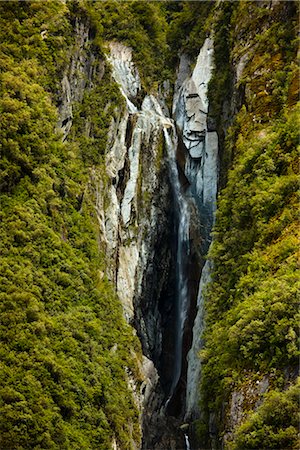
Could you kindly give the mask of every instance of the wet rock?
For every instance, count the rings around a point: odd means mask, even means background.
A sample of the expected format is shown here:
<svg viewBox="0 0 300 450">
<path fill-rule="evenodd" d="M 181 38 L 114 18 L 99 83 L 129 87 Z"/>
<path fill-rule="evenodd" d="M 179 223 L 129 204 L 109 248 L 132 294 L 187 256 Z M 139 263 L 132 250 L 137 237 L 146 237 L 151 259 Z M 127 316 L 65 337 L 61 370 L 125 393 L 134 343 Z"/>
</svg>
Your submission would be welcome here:
<svg viewBox="0 0 300 450">
<path fill-rule="evenodd" d="M 197 301 L 197 313 L 193 328 L 193 341 L 192 346 L 188 354 L 187 390 L 186 403 L 186 420 L 192 420 L 199 417 L 199 405 L 200 397 L 199 384 L 201 377 L 201 362 L 198 354 L 203 347 L 203 340 L 201 338 L 204 328 L 204 294 L 207 284 L 210 282 L 212 269 L 210 261 L 206 261 L 202 271 Z"/>
<path fill-rule="evenodd" d="M 201 244 L 199 245 L 200 253 L 197 257 L 199 268 L 203 265 L 202 260 L 204 255 L 207 251 L 211 240 L 210 233 L 213 227 L 218 178 L 218 134 L 211 129 L 215 128 L 208 118 L 208 107 L 207 90 L 213 67 L 213 39 L 207 38 L 199 53 L 194 70 L 190 74 L 188 59 L 183 55 L 180 62 L 173 107 L 173 111 L 177 126 L 182 136 L 182 147 L 185 151 L 183 172 L 189 184 L 188 190 L 197 207 L 200 223 Z M 210 269 L 208 261 L 203 268 L 199 287 L 197 305 L 195 309 L 196 316 L 193 328 L 193 335 L 191 339 L 191 348 L 188 355 L 186 398 L 186 419 L 190 420 L 199 416 L 199 384 L 201 376 L 201 366 L 198 354 L 203 344 L 201 338 L 204 326 L 203 318 L 204 312 L 204 301 L 203 292 L 210 278 Z"/>
</svg>

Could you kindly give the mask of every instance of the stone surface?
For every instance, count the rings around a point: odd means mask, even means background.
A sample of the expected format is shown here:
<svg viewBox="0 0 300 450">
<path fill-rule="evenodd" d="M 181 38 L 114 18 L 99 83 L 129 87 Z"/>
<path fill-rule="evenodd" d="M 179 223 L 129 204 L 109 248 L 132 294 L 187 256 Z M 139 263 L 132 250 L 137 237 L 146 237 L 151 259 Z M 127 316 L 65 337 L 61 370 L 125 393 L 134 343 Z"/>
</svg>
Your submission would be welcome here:
<svg viewBox="0 0 300 450">
<path fill-rule="evenodd" d="M 189 184 L 189 191 L 197 206 L 202 228 L 201 234 L 203 243 L 200 245 L 202 256 L 207 252 L 211 239 L 210 234 L 214 220 L 215 205 L 217 192 L 218 172 L 218 137 L 216 131 L 209 131 L 207 120 L 208 107 L 207 90 L 213 67 L 213 42 L 212 38 L 207 38 L 204 43 L 199 53 L 195 67 L 190 75 L 189 70 L 190 65 L 187 57 L 181 57 L 176 85 L 177 90 L 174 98 L 173 111 L 177 126 L 181 133 L 184 151 L 184 174 Z M 201 366 L 198 354 L 202 344 L 201 336 L 204 325 L 203 319 L 204 309 L 203 291 L 210 277 L 210 263 L 206 262 L 201 276 L 198 294 L 198 304 L 196 310 L 196 317 L 194 322 L 192 344 L 188 357 L 186 400 L 186 420 L 199 416 L 199 385 L 201 374 Z"/>
<path fill-rule="evenodd" d="M 207 132 L 207 103 L 206 92 L 212 64 L 212 42 L 209 38 L 200 52 L 195 69 L 191 75 L 189 59 L 182 56 L 174 108 L 177 126 L 181 132 L 185 150 L 184 174 L 190 186 L 187 190 L 180 186 L 175 157 L 177 143 L 171 146 L 167 143 L 176 132 L 173 121 L 167 115 L 162 95 L 146 95 L 139 109 L 137 99 L 140 89 L 140 79 L 132 61 L 132 50 L 116 42 L 109 44 L 110 52 L 108 58 L 112 66 L 112 72 L 126 100 L 127 108 L 123 116 L 112 121 L 109 136 L 109 142 L 106 154 L 107 179 L 103 181 L 97 195 L 97 216 L 103 232 L 110 278 L 115 282 L 127 322 L 134 323 L 140 338 L 145 357 L 142 369 L 144 378 L 139 395 L 143 414 L 144 439 L 143 448 L 177 448 L 184 445 L 184 433 L 179 429 L 181 421 L 167 416 L 164 404 L 166 400 L 161 378 L 162 372 L 161 359 L 161 354 L 172 348 L 168 339 L 175 334 L 174 327 L 164 322 L 174 309 L 170 299 L 166 299 L 171 267 L 176 270 L 174 262 L 176 244 L 171 243 L 174 215 L 178 214 L 179 234 L 186 241 L 181 252 L 187 250 L 191 263 L 197 258 L 196 267 L 202 255 L 195 256 L 197 252 L 204 253 L 208 247 L 208 243 L 203 244 L 195 229 L 203 225 L 208 230 L 204 239 L 206 243 L 211 228 L 217 184 L 217 166 L 218 140 L 215 132 Z M 202 299 L 198 311 L 194 343 L 189 358 L 190 368 L 187 376 L 190 382 L 188 395 L 194 402 L 190 409 L 192 414 L 197 405 L 193 395 L 200 369 L 197 355 L 199 343 L 195 336 L 202 328 Z M 190 319 L 189 302 L 182 304 L 183 313 L 180 328 L 183 338 L 178 341 L 182 347 L 186 345 L 185 329 Z M 176 171 L 177 188 L 171 192 L 170 180 Z M 164 379 L 171 387 L 172 377 L 169 373 Z M 174 369 L 175 359 L 171 357 L 168 365 Z M 181 362 L 176 374 L 179 381 L 181 370 Z M 177 205 L 174 212 L 170 211 L 170 204 Z M 189 242 L 192 238 L 194 242 L 189 250 Z M 188 284 L 185 289 L 187 293 L 191 288 Z M 180 198 L 185 207 L 181 208 Z M 188 258 L 184 257 L 186 267 Z"/>
<path fill-rule="evenodd" d="M 174 88 L 173 105 L 172 113 L 174 116 L 176 106 L 177 106 L 179 96 L 179 92 L 181 87 L 186 79 L 190 78 L 192 72 L 191 69 L 191 60 L 189 56 L 184 53 L 180 55 L 179 65 L 177 71 L 175 84 Z"/>
<path fill-rule="evenodd" d="M 112 70 L 114 78 L 120 86 L 120 89 L 126 100 L 129 112 L 133 113 L 137 112 L 137 107 L 133 104 L 133 100 L 137 97 L 138 93 L 141 88 L 140 78 L 137 70 L 132 60 L 132 49 L 126 46 L 119 42 L 110 42 L 109 44 L 110 54 L 108 58 L 112 66 Z"/>
<path fill-rule="evenodd" d="M 135 277 L 137 266 L 139 259 L 139 250 L 137 245 L 134 243 L 128 246 L 120 246 L 118 249 L 119 259 L 118 257 L 117 278 L 117 292 L 124 309 L 125 318 L 129 321 L 133 318 L 134 313 L 133 300 L 135 292 Z"/>
<path fill-rule="evenodd" d="M 95 57 L 90 50 L 89 33 L 89 27 L 76 19 L 74 30 L 74 43 L 70 52 L 70 61 L 61 83 L 61 95 L 59 108 L 59 116 L 58 127 L 61 131 L 63 136 L 64 141 L 67 137 L 71 129 L 73 118 L 73 103 L 82 101 L 85 90 L 90 88 L 92 83 L 93 78 L 97 77 L 98 81 L 104 76 L 104 62 L 98 62 L 95 65 Z"/>
<path fill-rule="evenodd" d="M 144 358 L 141 370 L 144 379 L 139 394 L 144 429 L 149 431 L 149 439 L 155 439 L 150 433 L 157 434 L 154 423 L 161 422 L 161 434 L 166 432 L 163 422 L 165 413 L 161 410 L 163 402 L 163 392 L 157 366 L 161 355 L 163 342 L 162 335 L 161 313 L 159 302 L 168 281 L 170 261 L 168 235 L 172 229 L 169 210 L 171 193 L 167 173 L 167 164 L 164 153 L 163 138 L 163 130 L 174 126 L 171 120 L 164 114 L 166 110 L 162 99 L 152 95 L 145 96 L 139 109 L 134 103 L 139 92 L 140 84 L 138 73 L 132 62 L 132 51 L 123 45 L 115 42 L 110 44 L 110 54 L 108 58 L 112 66 L 112 73 L 126 99 L 127 107 L 122 117 L 111 122 L 106 157 L 106 175 L 97 194 L 97 215 L 103 231 L 109 277 L 114 281 L 127 321 L 134 324 L 142 343 Z M 135 388 L 129 375 L 129 382 L 135 393 Z"/>
<path fill-rule="evenodd" d="M 180 81 L 177 82 L 178 92 L 175 97 L 173 107 L 174 115 L 178 129 L 181 131 L 183 144 L 186 150 L 184 173 L 190 185 L 190 189 L 196 200 L 205 230 L 204 239 L 210 241 L 210 232 L 214 219 L 215 203 L 217 190 L 218 168 L 218 138 L 217 133 L 209 130 L 207 119 L 208 104 L 207 93 L 207 88 L 211 75 L 213 67 L 213 39 L 207 38 L 199 53 L 196 65 L 190 77 L 187 76 L 186 62 L 180 62 L 186 69 L 181 69 L 180 76 Z"/>
<path fill-rule="evenodd" d="M 124 167 L 125 158 L 127 150 L 126 143 L 126 133 L 129 116 L 128 112 L 125 112 L 118 122 L 113 122 L 110 129 L 115 131 L 114 135 L 111 136 L 112 145 L 108 147 L 105 157 L 105 164 L 107 173 L 110 178 L 116 178 L 116 183 L 118 180 L 118 174 L 120 170 Z"/>
<path fill-rule="evenodd" d="M 204 292 L 211 278 L 211 273 L 212 269 L 210 261 L 207 260 L 202 270 L 197 301 L 197 312 L 193 328 L 193 337 L 192 346 L 188 354 L 187 390 L 186 395 L 186 420 L 192 420 L 199 416 L 199 403 L 200 399 L 199 390 L 199 385 L 201 377 L 201 365 L 199 357 L 199 353 L 203 346 L 203 341 L 201 337 L 204 329 Z"/>
<path fill-rule="evenodd" d="M 156 369 L 152 360 L 151 360 L 145 356 L 143 356 L 143 365 L 142 363 L 143 372 L 145 379 L 145 380 L 142 384 L 140 389 L 141 391 L 141 395 L 143 396 L 144 400 L 144 404 L 147 404 L 149 400 L 159 381 L 159 377 Z"/>
<path fill-rule="evenodd" d="M 203 202 L 211 211 L 211 213 L 214 213 L 216 206 L 217 187 L 218 173 L 218 136 L 216 132 L 206 132 L 205 149 L 206 153 L 205 155 L 203 173 Z"/>
<path fill-rule="evenodd" d="M 213 39 L 207 37 L 198 56 L 196 65 L 193 71 L 192 78 L 194 82 L 200 99 L 203 106 L 203 110 L 206 114 L 208 111 L 208 107 L 207 88 L 212 74 L 213 66 Z"/>
<path fill-rule="evenodd" d="M 259 373 L 256 374 L 257 380 L 253 379 L 253 373 L 249 374 L 245 373 L 245 378 L 243 384 L 234 390 L 231 395 L 224 422 L 226 427 L 224 435 L 224 441 L 225 445 L 233 440 L 235 431 L 247 417 L 250 411 L 257 409 L 263 401 L 263 397 L 269 387 L 269 378 L 266 376 L 261 377 Z"/>
</svg>

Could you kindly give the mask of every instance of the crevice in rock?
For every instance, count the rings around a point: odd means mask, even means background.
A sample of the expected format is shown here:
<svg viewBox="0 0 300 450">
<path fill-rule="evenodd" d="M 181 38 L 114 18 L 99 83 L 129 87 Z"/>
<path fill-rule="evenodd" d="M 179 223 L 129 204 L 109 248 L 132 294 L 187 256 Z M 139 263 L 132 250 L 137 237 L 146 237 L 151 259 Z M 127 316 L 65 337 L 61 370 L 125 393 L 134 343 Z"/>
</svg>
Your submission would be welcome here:
<svg viewBox="0 0 300 450">
<path fill-rule="evenodd" d="M 126 153 L 124 161 L 124 166 L 118 172 L 118 180 L 116 190 L 117 195 L 120 205 L 124 195 L 125 190 L 129 177 L 129 171 L 130 165 L 128 153 Z"/>
</svg>

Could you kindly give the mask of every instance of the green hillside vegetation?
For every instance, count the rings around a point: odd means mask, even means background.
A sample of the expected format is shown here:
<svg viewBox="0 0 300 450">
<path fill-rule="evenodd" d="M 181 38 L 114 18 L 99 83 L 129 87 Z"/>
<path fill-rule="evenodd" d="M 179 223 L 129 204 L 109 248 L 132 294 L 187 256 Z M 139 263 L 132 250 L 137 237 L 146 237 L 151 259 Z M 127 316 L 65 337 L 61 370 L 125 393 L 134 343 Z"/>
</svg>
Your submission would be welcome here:
<svg viewBox="0 0 300 450">
<path fill-rule="evenodd" d="M 101 173 L 101 158 L 96 156 L 104 153 L 106 139 L 97 135 L 98 125 L 94 124 L 95 133 L 93 154 L 89 155 L 82 143 L 74 134 L 69 142 L 61 143 L 61 137 L 56 133 L 57 115 L 55 103 L 63 69 L 67 63 L 72 29 L 72 11 L 61 2 L 5 2 L 0 5 L 1 23 L 1 177 L 0 182 L 1 226 L 0 278 L 1 294 L 1 354 L 0 447 L 14 449 L 109 449 L 113 439 L 123 448 L 132 448 L 132 440 L 139 441 L 138 411 L 128 386 L 128 373 L 134 373 L 136 380 L 140 379 L 136 357 L 141 351 L 131 329 L 124 321 L 121 308 L 113 287 L 106 279 L 104 260 L 99 243 L 93 193 L 89 186 L 89 170 L 93 163 Z M 96 98 L 96 107 L 110 99 L 115 100 L 116 92 L 106 72 L 106 90 Z M 42 38 L 41 33 L 46 27 L 47 39 Z M 108 119 L 104 117 L 104 128 Z"/>
<path fill-rule="evenodd" d="M 249 405 L 249 415 L 246 423 L 239 428 L 233 449 L 276 449 L 299 448 L 296 387 L 280 393 L 287 386 L 284 374 L 293 373 L 298 364 L 299 348 L 297 340 L 299 319 L 299 279 L 297 272 L 299 238 L 298 207 L 299 108 L 296 104 L 299 90 L 297 81 L 298 74 L 295 60 L 298 44 L 296 38 L 296 12 L 294 3 L 281 2 L 271 13 L 265 8 L 250 2 L 241 2 L 233 12 L 228 37 L 230 45 L 229 62 L 250 43 L 255 49 L 247 64 L 240 82 L 246 93 L 244 103 L 227 134 L 223 164 L 229 167 L 226 186 L 219 195 L 213 246 L 209 256 L 214 264 L 213 280 L 207 293 L 206 342 L 202 355 L 203 362 L 202 397 L 204 410 L 217 413 L 220 434 L 224 417 L 222 411 L 231 392 L 236 388 L 242 390 L 245 379 L 261 380 L 264 374 L 269 377 L 270 387 L 264 402 L 256 413 L 250 413 L 253 405 Z M 222 67 L 216 58 L 216 78 Z M 220 92 L 211 85 L 210 96 Z M 271 410 L 277 401 L 279 405 L 272 414 Z"/>
<path fill-rule="evenodd" d="M 126 1 L 114 0 L 110 0 L 98 2 L 91 2 L 87 0 L 71 1 L 71 6 L 81 17 L 85 15 L 88 19 L 95 34 L 94 43 L 100 50 L 103 50 L 107 41 L 116 40 L 123 42 L 127 45 L 131 46 L 134 50 L 133 57 L 141 75 L 143 88 L 149 90 L 154 89 L 158 87 L 158 82 L 166 79 L 170 77 L 170 70 L 166 63 L 169 50 L 167 43 L 167 22 L 165 16 L 165 6 L 164 2 L 148 2 L 132 0 Z"/>
<path fill-rule="evenodd" d="M 140 345 L 131 328 L 125 321 L 113 286 L 106 278 L 105 249 L 102 244 L 95 208 L 95 192 L 91 180 L 95 173 L 105 183 L 104 158 L 110 122 L 122 113 L 124 103 L 104 56 L 108 40 L 116 39 L 132 46 L 144 90 L 155 93 L 160 82 L 174 76 L 174 66 L 180 48 L 195 58 L 207 34 L 215 27 L 215 70 L 209 87 L 210 111 L 222 141 L 226 134 L 221 162 L 222 176 L 213 245 L 209 256 L 214 266 L 213 280 L 208 290 L 205 344 L 203 352 L 202 404 L 203 420 L 197 424 L 201 441 L 209 446 L 209 413 L 215 413 L 220 438 L 231 394 L 236 389 L 242 392 L 247 382 L 269 378 L 269 388 L 260 406 L 254 411 L 255 400 L 247 405 L 246 417 L 228 446 L 230 450 L 298 448 L 297 434 L 299 385 L 292 380 L 299 357 L 297 340 L 299 279 L 296 275 L 297 251 L 299 243 L 298 198 L 299 78 L 295 57 L 297 50 L 296 29 L 297 5 L 293 2 L 277 2 L 272 11 L 258 2 L 163 2 L 70 0 L 66 1 L 0 2 L 0 66 L 1 70 L 0 185 L 0 296 L 1 300 L 0 449 L 110 449 L 114 438 L 121 449 L 132 449 L 140 440 L 138 409 L 128 384 L 128 378 L 132 373 L 138 383 L 142 381 L 139 371 Z M 89 29 L 90 40 L 87 52 L 94 55 L 96 67 L 103 65 L 104 73 L 99 84 L 92 82 L 85 91 L 82 102 L 73 105 L 73 125 L 65 143 L 57 129 L 61 81 L 72 56 L 76 19 Z M 238 87 L 242 100 L 233 119 L 228 116 L 233 86 L 232 65 L 248 48 L 251 52 Z M 86 122 L 90 123 L 90 133 L 86 133 Z"/>
</svg>

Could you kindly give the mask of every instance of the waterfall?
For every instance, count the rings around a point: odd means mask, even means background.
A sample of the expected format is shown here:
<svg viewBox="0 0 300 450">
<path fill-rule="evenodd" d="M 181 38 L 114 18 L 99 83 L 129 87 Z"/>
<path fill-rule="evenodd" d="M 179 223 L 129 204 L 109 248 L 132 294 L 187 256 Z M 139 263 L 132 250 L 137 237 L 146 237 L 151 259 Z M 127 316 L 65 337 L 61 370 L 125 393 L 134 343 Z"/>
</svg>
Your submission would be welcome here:
<svg viewBox="0 0 300 450">
<path fill-rule="evenodd" d="M 187 434 L 184 435 L 185 440 L 186 450 L 191 450 L 189 439 Z"/>
<path fill-rule="evenodd" d="M 175 359 L 173 379 L 169 398 L 171 398 L 180 378 L 182 365 L 182 346 L 184 329 L 189 307 L 188 284 L 188 279 L 186 275 L 186 265 L 189 252 L 189 237 L 190 215 L 189 206 L 187 200 L 184 195 L 180 183 L 176 159 L 177 141 L 175 125 L 168 129 L 164 128 L 165 139 L 168 157 L 170 182 L 173 190 L 174 199 L 174 203 L 177 219 L 177 247 L 176 270 L 176 313 L 175 336 L 175 344 L 174 349 Z M 168 130 L 172 130 L 170 135 Z"/>
<path fill-rule="evenodd" d="M 112 73 L 126 101 L 127 108 L 116 132 L 112 130 L 113 144 L 106 154 L 107 170 L 113 182 L 109 185 L 110 195 L 106 222 L 107 236 L 113 236 L 111 254 L 117 257 L 116 283 L 117 291 L 123 306 L 126 318 L 131 322 L 134 318 L 142 338 L 144 352 L 160 366 L 159 358 L 167 356 L 160 352 L 172 351 L 172 356 L 167 355 L 168 368 L 166 376 L 161 372 L 152 387 L 153 396 L 161 396 L 152 402 L 157 401 L 157 411 L 152 410 L 150 405 L 151 416 L 145 418 L 148 436 L 145 442 L 154 442 L 157 437 L 170 434 L 170 429 L 154 431 L 161 411 L 166 415 L 172 415 L 180 419 L 188 410 L 187 421 L 197 412 L 200 365 L 197 353 L 203 317 L 203 300 L 196 305 L 198 284 L 204 256 L 210 244 L 217 188 L 218 154 L 218 135 L 207 122 L 208 110 L 207 87 L 213 69 L 213 40 L 208 38 L 201 49 L 194 70 L 184 72 L 176 86 L 173 107 L 173 121 L 163 113 L 168 109 L 153 95 L 146 95 L 141 103 L 137 95 L 142 93 L 139 75 L 132 61 L 132 50 L 119 43 L 111 43 L 109 60 L 112 68 Z M 175 282 L 166 296 L 167 300 L 160 311 L 160 297 L 154 298 L 151 311 L 148 303 L 144 305 L 144 310 L 137 307 L 149 267 L 153 266 L 155 248 L 151 234 L 161 217 L 158 197 L 147 212 L 147 216 L 142 217 L 139 195 L 145 194 L 145 198 L 152 198 L 159 189 L 159 178 L 154 169 L 144 173 L 142 164 L 149 152 L 149 162 L 154 156 L 162 131 L 164 135 L 166 158 L 163 164 L 167 163 L 169 184 L 174 197 L 169 209 L 175 221 L 175 245 L 168 243 L 170 252 L 175 257 L 173 274 L 167 273 L 171 283 L 175 272 Z M 122 192 L 117 190 L 121 172 L 127 170 Z M 188 438 L 179 431 L 187 450 L 191 449 Z M 197 313 L 194 329 L 188 329 L 195 313 Z M 183 175 L 187 181 L 188 189 L 180 183 Z M 160 409 L 167 394 L 168 398 L 164 409 Z M 167 215 L 167 203 L 162 212 Z M 177 129 L 181 137 L 178 145 Z M 160 315 L 162 311 L 167 315 L 163 319 Z M 182 158 L 177 162 L 177 151 Z M 174 423 L 173 435 L 178 424 Z M 162 385 L 156 390 L 156 382 Z M 153 440 L 149 433 L 156 435 Z M 185 381 L 188 386 L 185 393 Z"/>
<path fill-rule="evenodd" d="M 211 232 L 214 221 L 215 205 L 217 193 L 218 167 L 218 135 L 213 125 L 208 123 L 208 103 L 207 90 L 214 66 L 213 57 L 213 41 L 211 37 L 206 39 L 199 53 L 196 64 L 193 70 L 189 69 L 189 62 L 187 56 L 182 55 L 179 70 L 173 106 L 173 112 L 177 127 L 182 138 L 182 144 L 185 150 L 184 172 L 190 186 L 190 191 L 196 203 L 201 224 L 201 245 L 202 259 L 208 251 L 211 241 Z M 198 354 L 203 345 L 202 334 L 204 326 L 204 294 L 206 286 L 210 279 L 211 268 L 208 260 L 203 268 L 198 289 L 198 299 L 196 307 L 196 316 L 193 327 L 193 334 L 192 345 L 187 357 L 188 361 L 186 399 L 186 411 L 185 420 L 189 421 L 199 415 L 199 382 L 201 375 L 201 364 Z"/>
</svg>

